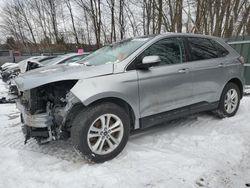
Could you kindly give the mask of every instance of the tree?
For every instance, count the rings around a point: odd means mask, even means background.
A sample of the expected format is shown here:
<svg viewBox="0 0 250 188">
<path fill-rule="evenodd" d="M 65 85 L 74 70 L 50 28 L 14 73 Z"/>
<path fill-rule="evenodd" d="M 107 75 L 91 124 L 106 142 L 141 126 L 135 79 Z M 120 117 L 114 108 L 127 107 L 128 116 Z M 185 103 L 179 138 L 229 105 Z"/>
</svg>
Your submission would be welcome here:
<svg viewBox="0 0 250 188">
<path fill-rule="evenodd" d="M 232 0 L 230 1 L 222 0 L 128 0 L 17 0 L 13 1 L 6 1 L 0 13 L 2 19 L 0 23 L 2 38 L 13 37 L 16 46 L 22 50 L 27 51 L 48 48 L 46 44 L 58 46 L 66 45 L 73 42 L 73 46 L 79 46 L 85 44 L 96 44 L 99 48 L 106 42 L 113 42 L 133 36 L 156 34 L 163 32 L 182 32 L 186 29 L 187 32 L 191 32 L 217 36 L 226 38 L 246 34 L 250 35 L 250 0 Z"/>
<path fill-rule="evenodd" d="M 72 24 L 73 31 L 75 38 L 76 43 L 79 44 L 78 34 L 77 33 L 75 25 L 74 17 L 71 4 L 70 0 L 65 0 L 65 4 L 66 4 L 68 9 L 70 13 L 70 16 Z"/>
</svg>

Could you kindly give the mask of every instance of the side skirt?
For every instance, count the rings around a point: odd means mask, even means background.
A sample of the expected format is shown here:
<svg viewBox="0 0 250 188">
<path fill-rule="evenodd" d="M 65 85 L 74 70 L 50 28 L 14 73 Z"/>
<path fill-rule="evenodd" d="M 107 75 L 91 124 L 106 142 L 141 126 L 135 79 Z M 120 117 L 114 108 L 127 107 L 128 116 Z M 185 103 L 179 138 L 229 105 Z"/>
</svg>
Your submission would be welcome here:
<svg viewBox="0 0 250 188">
<path fill-rule="evenodd" d="M 202 103 L 199 103 L 180 108 L 165 112 L 154 115 L 149 116 L 141 118 L 140 121 L 140 129 L 143 129 L 169 121 L 182 117 L 183 117 L 200 112 L 214 110 L 218 108 L 219 104 L 219 102 L 210 103 L 204 102 L 200 102 Z"/>
</svg>

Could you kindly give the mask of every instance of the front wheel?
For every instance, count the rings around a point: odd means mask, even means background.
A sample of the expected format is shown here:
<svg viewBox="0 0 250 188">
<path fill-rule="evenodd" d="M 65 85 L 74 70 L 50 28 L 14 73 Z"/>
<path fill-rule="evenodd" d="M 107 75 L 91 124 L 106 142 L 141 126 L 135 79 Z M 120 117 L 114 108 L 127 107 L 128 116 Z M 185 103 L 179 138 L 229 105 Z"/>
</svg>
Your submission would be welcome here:
<svg viewBox="0 0 250 188">
<path fill-rule="evenodd" d="M 122 151 L 126 144 L 129 136 L 129 130 L 130 126 L 129 122 L 129 118 L 126 112 L 119 106 L 115 104 L 111 103 L 103 103 L 97 105 L 91 106 L 84 109 L 77 115 L 73 122 L 72 130 L 71 131 L 71 135 L 74 147 L 82 156 L 94 162 L 98 163 L 113 159 L 115 157 Z"/>
<path fill-rule="evenodd" d="M 231 117 L 235 115 L 236 114 L 239 107 L 240 101 L 240 92 L 239 88 L 236 84 L 229 82 L 225 87 L 222 93 L 219 105 L 219 107 L 216 112 L 216 115 L 221 118 L 227 117 Z"/>
</svg>

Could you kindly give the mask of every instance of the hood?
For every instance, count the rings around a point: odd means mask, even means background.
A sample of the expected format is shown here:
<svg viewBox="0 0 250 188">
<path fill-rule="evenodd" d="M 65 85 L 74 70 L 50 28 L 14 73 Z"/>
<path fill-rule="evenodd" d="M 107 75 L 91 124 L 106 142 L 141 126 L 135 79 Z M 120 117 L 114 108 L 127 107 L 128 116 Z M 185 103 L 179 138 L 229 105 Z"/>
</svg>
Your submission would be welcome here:
<svg viewBox="0 0 250 188">
<path fill-rule="evenodd" d="M 20 91 L 23 91 L 38 87 L 49 83 L 66 80 L 79 80 L 94 77 L 105 75 L 114 73 L 113 72 L 113 64 L 108 64 L 96 66 L 87 66 L 80 64 L 71 64 L 67 65 L 60 65 L 48 66 L 32 70 L 20 75 L 14 81 Z"/>
</svg>

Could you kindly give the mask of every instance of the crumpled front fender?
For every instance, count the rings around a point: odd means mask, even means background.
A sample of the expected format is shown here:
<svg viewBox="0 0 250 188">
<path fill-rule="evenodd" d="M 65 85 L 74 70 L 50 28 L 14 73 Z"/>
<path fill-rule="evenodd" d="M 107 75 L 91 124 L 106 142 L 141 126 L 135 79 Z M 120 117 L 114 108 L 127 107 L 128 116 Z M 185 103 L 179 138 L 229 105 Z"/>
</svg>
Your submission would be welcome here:
<svg viewBox="0 0 250 188">
<path fill-rule="evenodd" d="M 132 109 L 134 113 L 136 119 L 136 123 L 135 128 L 139 128 L 139 123 L 138 123 L 140 115 L 139 110 L 138 82 L 137 75 L 136 71 L 129 71 L 124 73 L 108 75 L 97 77 L 81 80 L 79 80 L 71 90 L 72 93 L 86 106 L 96 101 L 108 98 L 115 98 L 120 99 L 127 103 Z"/>
</svg>

